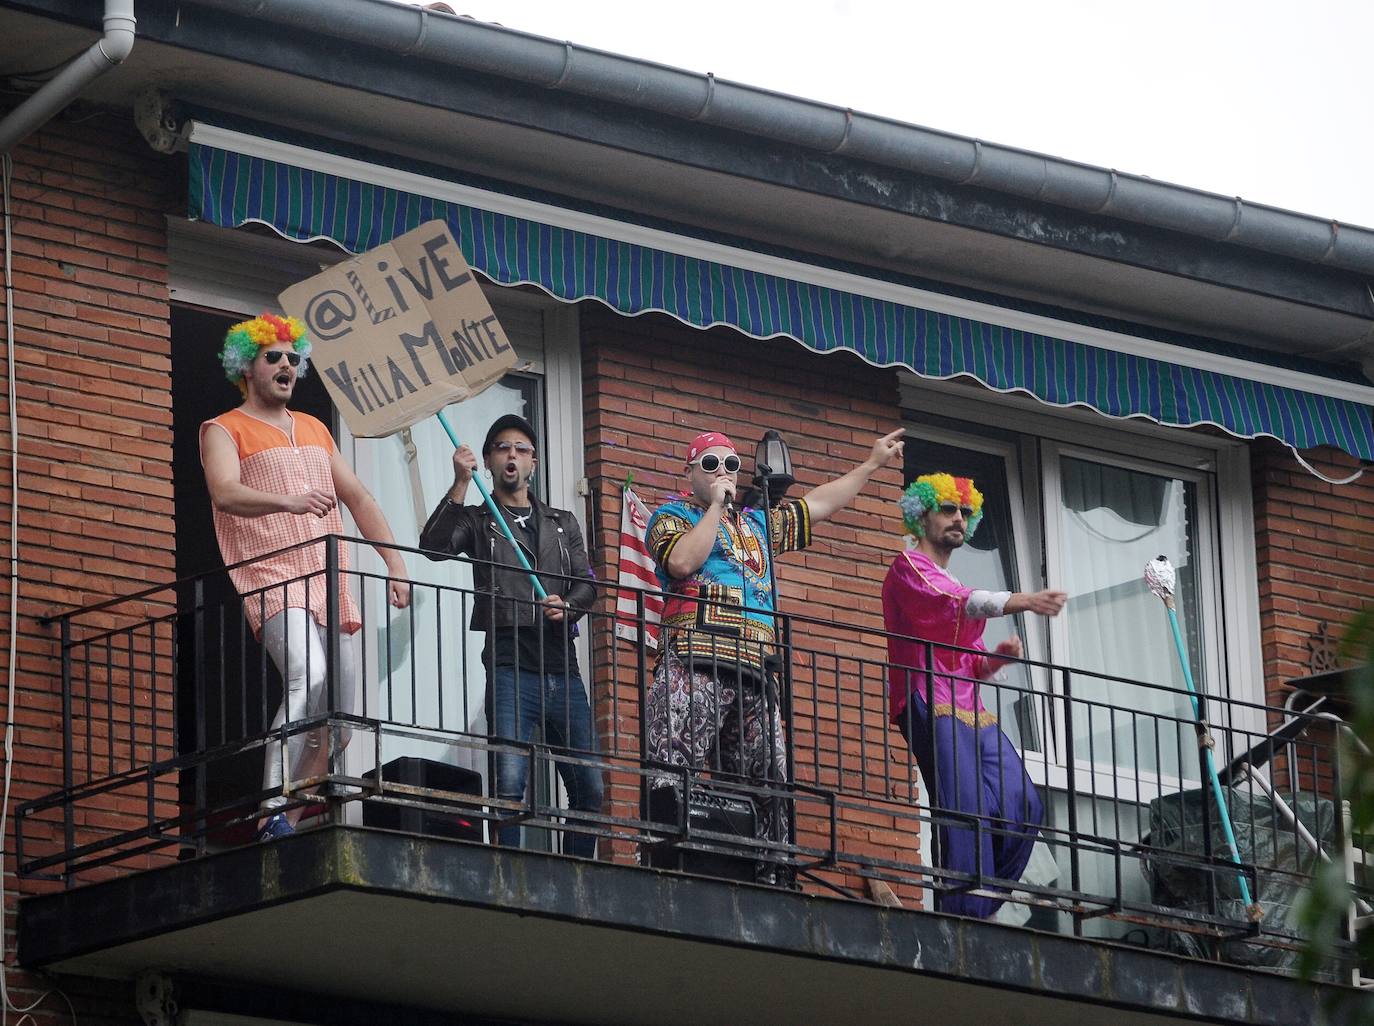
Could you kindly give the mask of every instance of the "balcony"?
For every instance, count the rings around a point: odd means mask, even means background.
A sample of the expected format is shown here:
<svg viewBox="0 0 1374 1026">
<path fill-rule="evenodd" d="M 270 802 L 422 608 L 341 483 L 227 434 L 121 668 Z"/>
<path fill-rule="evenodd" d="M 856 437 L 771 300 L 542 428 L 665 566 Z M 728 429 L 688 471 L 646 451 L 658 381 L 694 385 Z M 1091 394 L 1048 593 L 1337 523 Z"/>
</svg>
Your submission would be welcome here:
<svg viewBox="0 0 1374 1026">
<path fill-rule="evenodd" d="M 272 726 L 281 680 L 219 573 L 56 617 L 61 643 L 62 787 L 16 809 L 19 873 L 56 882 L 21 905 L 18 953 L 23 964 L 72 974 L 131 977 L 153 967 L 189 980 L 233 980 L 341 999 L 551 1021 L 848 1021 L 861 986 L 866 1020 L 905 1022 L 915 1001 L 936 1022 L 1002 1015 L 1011 994 L 1028 1022 L 1062 1022 L 1083 1001 L 1140 1022 L 1182 1014 L 1220 1022 L 1309 1022 L 1319 1002 L 1350 996 L 1351 964 L 1332 963 L 1326 984 L 1291 979 L 1292 954 L 1304 942 L 1289 906 L 1324 852 L 1339 852 L 1349 786 L 1334 755 L 1340 724 L 1320 706 L 1301 712 L 1209 696 L 1204 707 L 1241 858 L 1233 861 L 1201 775 L 1188 696 L 1154 685 L 1026 660 L 1006 680 L 977 683 L 982 702 L 1012 738 L 1047 809 L 1032 867 L 1020 880 L 999 880 L 988 865 L 951 869 L 940 847 L 956 836 L 1012 837 L 1008 819 L 933 802 L 904 737 L 887 720 L 887 637 L 798 615 L 782 617 L 773 679 L 789 774 L 784 782 L 733 773 L 717 759 L 699 771 L 650 759 L 641 724 L 657 652 L 646 642 L 644 592 L 626 593 L 634 612 L 616 614 L 614 587 L 605 587 L 570 649 L 590 683 L 599 749 L 489 736 L 483 711 L 482 635 L 469 636 L 469 612 L 484 597 L 438 573 L 418 577 L 408 611 L 385 607 L 376 575 L 340 568 L 337 539 L 326 539 L 328 574 L 300 583 L 334 597 L 342 579 L 359 598 L 361 694 L 346 702 L 335 630 L 326 631 L 325 701 L 302 718 Z M 575 765 L 601 774 L 607 799 L 599 813 L 567 809 L 557 772 Z M 486 783 L 489 761 L 505 754 L 527 761 L 530 784 L 522 798 L 497 798 Z M 297 834 L 262 844 L 253 840 L 267 798 L 304 812 Z M 1008 899 L 991 922 L 949 914 L 952 897 L 969 894 Z M 768 801 L 787 809 L 785 832 L 761 839 L 740 826 Z M 291 778 L 290 739 L 320 745 L 317 771 Z M 596 838 L 596 861 L 557 854 L 573 835 Z M 499 827 L 523 827 L 523 848 L 490 845 Z M 711 980 L 689 1007 L 671 999 L 690 980 Z M 278 759 L 284 782 L 263 786 L 263 759 Z M 744 700 L 737 695 L 721 726 L 738 729 Z M 903 666 L 919 694 L 932 678 Z M 616 980 L 614 1015 L 605 1006 L 610 978 Z M 1242 878 L 1262 916 L 1240 899 Z"/>
</svg>

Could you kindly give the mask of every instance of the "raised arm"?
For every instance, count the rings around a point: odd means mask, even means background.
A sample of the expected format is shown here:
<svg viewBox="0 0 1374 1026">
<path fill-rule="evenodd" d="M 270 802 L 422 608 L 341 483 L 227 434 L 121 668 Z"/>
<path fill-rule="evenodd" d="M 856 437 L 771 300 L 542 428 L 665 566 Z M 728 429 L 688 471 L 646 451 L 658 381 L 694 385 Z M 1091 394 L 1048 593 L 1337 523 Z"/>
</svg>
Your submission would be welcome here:
<svg viewBox="0 0 1374 1026">
<path fill-rule="evenodd" d="M 690 577 L 706 562 L 715 543 L 721 518 L 724 513 L 727 495 L 733 498 L 732 485 L 728 478 L 721 477 L 711 481 L 711 503 L 700 521 L 679 537 L 668 552 L 662 566 L 669 577 L 676 580 Z"/>
<path fill-rule="evenodd" d="M 201 429 L 201 459 L 212 504 L 218 511 L 242 517 L 253 517 L 282 512 L 300 515 L 312 514 L 323 518 L 334 508 L 335 498 L 315 488 L 298 495 L 285 495 L 257 490 L 242 484 L 238 451 L 231 436 L 218 425 L 208 424 Z"/>
<path fill-rule="evenodd" d="M 905 429 L 898 429 L 876 440 L 867 459 L 845 475 L 816 487 L 804 496 L 813 523 L 824 521 L 851 502 L 876 471 L 884 466 L 901 461 L 904 446 L 903 437 Z"/>
<path fill-rule="evenodd" d="M 454 483 L 432 512 L 420 535 L 419 545 L 431 560 L 439 560 L 441 556 L 430 553 L 443 553 L 447 555 L 471 554 L 474 541 L 473 520 L 463 504 L 469 485 L 477 464 L 476 456 L 466 444 L 455 449 L 453 458 L 454 470 Z"/>
</svg>

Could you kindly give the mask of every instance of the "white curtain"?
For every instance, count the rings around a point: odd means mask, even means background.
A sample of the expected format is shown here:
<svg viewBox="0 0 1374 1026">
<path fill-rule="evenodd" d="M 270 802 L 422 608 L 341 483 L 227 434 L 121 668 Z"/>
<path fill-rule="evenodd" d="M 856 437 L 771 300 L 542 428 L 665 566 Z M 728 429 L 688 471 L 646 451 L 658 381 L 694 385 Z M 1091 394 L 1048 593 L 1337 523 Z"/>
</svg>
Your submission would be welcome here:
<svg viewBox="0 0 1374 1026">
<path fill-rule="evenodd" d="M 485 676 L 480 657 L 486 636 L 466 629 L 472 610 L 472 570 L 464 560 L 435 562 L 407 554 L 407 565 L 415 586 L 411 609 L 395 610 L 387 606 L 381 582 L 369 582 L 365 590 L 368 715 L 390 722 L 486 735 L 484 707 Z M 356 439 L 359 465 L 371 468 L 366 483 L 380 504 L 400 544 L 416 545 L 417 504 L 402 440 L 399 434 L 383 439 Z M 488 427 L 499 416 L 515 412 L 536 424 L 537 385 L 529 379 L 507 378 L 474 398 L 447 408 L 444 413 L 457 436 L 479 454 Z M 434 416 L 411 427 L 425 507 L 417 512 L 424 521 L 452 484 L 452 441 Z M 417 756 L 464 766 L 486 775 L 486 754 L 413 738 L 386 737 L 383 747 L 383 762 L 402 756 Z M 482 498 L 475 484 L 468 487 L 467 504 L 480 506 Z"/>
<path fill-rule="evenodd" d="M 1163 553 L 1178 571 L 1177 601 L 1181 617 L 1192 629 L 1185 639 L 1195 680 L 1203 688 L 1195 565 L 1195 485 L 1185 481 L 1064 456 L 1060 461 L 1061 587 L 1071 595 L 1063 618 L 1069 647 L 1064 661 L 1073 667 L 1179 689 L 1185 688 L 1165 609 L 1143 584 L 1144 563 Z M 1158 689 L 1104 681 L 1089 674 L 1075 674 L 1071 685 L 1076 702 L 1072 710 L 1077 759 L 1114 767 L 1125 775 L 1195 774 L 1195 746 L 1189 726 L 1191 707 L 1185 696 Z"/>
</svg>

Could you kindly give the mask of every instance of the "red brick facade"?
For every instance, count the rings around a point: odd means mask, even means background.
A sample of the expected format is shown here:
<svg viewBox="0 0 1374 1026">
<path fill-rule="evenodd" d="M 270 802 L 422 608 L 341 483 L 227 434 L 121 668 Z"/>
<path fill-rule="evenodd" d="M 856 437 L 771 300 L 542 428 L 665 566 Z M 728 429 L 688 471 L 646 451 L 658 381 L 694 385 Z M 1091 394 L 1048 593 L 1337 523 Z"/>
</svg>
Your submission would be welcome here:
<svg viewBox="0 0 1374 1026">
<path fill-rule="evenodd" d="M 100 114 L 94 123 L 76 126 L 55 122 L 14 151 L 12 185 L 15 378 L 19 445 L 19 579 L 14 778 L 5 850 L 6 955 L 12 962 L 16 897 L 54 885 L 14 878 L 14 806 L 63 786 L 59 648 L 55 626 L 42 626 L 38 618 L 66 607 L 88 604 L 174 579 L 174 542 L 169 317 L 165 215 L 176 204 L 172 161 L 153 155 L 131 127 Z M 96 765 L 148 759 L 153 751 L 153 709 L 162 727 L 156 751 L 170 753 L 171 693 L 153 695 L 136 679 L 136 722 L 115 728 L 113 741 L 72 739 L 79 760 L 88 754 Z M 65 987 L 82 1023 L 136 1022 L 129 986 Z M 147 817 L 143 797 L 116 795 L 90 804 L 76 824 L 78 840 L 85 830 L 126 829 Z M 8 549 L 10 488 L 9 423 L 6 418 L 0 468 L 4 546 Z M 61 839 L 60 816 L 39 817 L 25 833 L 31 848 Z M 87 621 L 88 628 L 148 616 L 166 603 L 139 603 Z M 23 1006 L 50 989 L 11 969 L 10 997 Z M 35 1014 L 38 1023 L 69 1022 L 62 999 L 53 994 Z M 112 682 L 99 670 L 84 695 L 98 716 Z M 175 808 L 175 780 L 158 783 L 158 805 L 164 813 Z M 153 656 L 141 639 L 133 649 L 134 669 L 145 672 Z M 117 691 L 127 688 L 128 674 L 117 669 L 110 676 Z M 169 665 L 165 643 L 156 657 L 164 674 Z"/>
<path fill-rule="evenodd" d="M 1374 473 L 1367 472 L 1358 481 L 1343 485 L 1327 484 L 1301 466 L 1287 449 L 1270 441 L 1252 446 L 1256 550 L 1266 692 L 1271 702 L 1282 703 L 1282 682 L 1321 669 L 1334 655 L 1322 638 L 1338 641 L 1351 617 L 1374 601 Z M 1352 457 L 1330 451 L 1304 454 L 1304 458 L 1327 477 L 1342 480 L 1361 469 Z"/>
</svg>

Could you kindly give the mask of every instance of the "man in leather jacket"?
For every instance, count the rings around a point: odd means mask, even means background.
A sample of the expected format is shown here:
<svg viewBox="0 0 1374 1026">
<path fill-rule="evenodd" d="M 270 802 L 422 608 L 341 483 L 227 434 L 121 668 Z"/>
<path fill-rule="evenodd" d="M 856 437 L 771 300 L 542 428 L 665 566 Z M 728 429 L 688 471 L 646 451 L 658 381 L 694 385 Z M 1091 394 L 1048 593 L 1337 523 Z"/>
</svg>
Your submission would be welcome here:
<svg viewBox="0 0 1374 1026">
<path fill-rule="evenodd" d="M 463 505 L 478 459 L 466 444 L 454 451 L 454 484 L 432 513 L 419 539 L 433 560 L 443 554 L 473 557 L 475 593 L 470 629 L 487 634 L 482 661 L 487 670 L 486 714 L 492 736 L 503 741 L 528 742 L 540 726 L 548 744 L 588 761 L 558 761 L 557 767 L 575 811 L 600 812 L 603 795 L 601 772 L 595 765 L 597 740 L 574 646 L 575 622 L 586 612 L 595 595 L 587 553 L 573 514 L 541 503 L 528 489 L 537 465 L 536 432 L 524 418 L 511 414 L 496 419 L 487 433 L 481 452 L 492 477 L 492 496 L 548 596 L 541 601 L 488 507 Z M 525 751 L 497 749 L 495 757 L 495 795 L 503 800 L 523 801 L 528 783 L 529 761 Z M 564 853 L 588 857 L 595 855 L 595 837 L 570 831 L 564 835 Z M 499 843 L 518 847 L 521 827 L 507 824 L 498 829 Z"/>
</svg>

